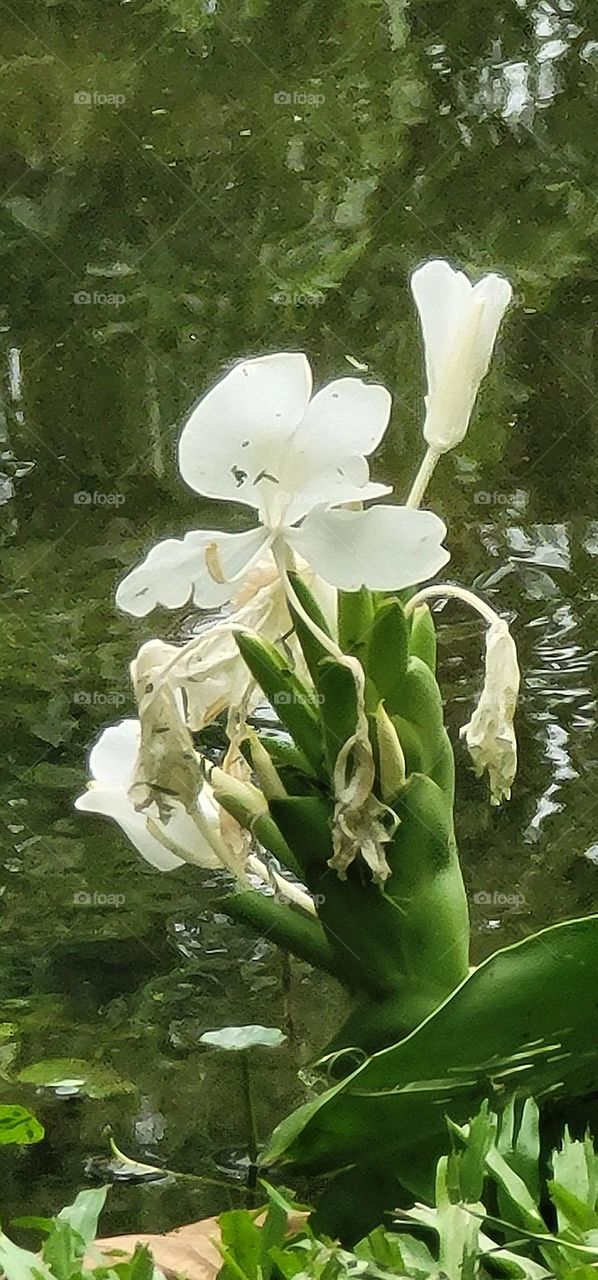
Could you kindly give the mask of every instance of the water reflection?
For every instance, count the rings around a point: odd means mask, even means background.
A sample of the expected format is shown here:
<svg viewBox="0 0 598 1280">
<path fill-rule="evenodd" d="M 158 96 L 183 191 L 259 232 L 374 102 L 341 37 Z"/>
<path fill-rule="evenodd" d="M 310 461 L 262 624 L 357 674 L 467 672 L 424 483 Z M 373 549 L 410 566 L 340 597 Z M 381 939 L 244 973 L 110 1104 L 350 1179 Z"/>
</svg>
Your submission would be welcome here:
<svg viewBox="0 0 598 1280">
<path fill-rule="evenodd" d="M 526 677 L 518 723 L 522 765 L 510 805 L 492 811 L 460 745 L 457 818 L 478 956 L 557 917 L 591 910 L 596 900 L 596 610 L 598 606 L 594 315 L 597 309 L 595 185 L 598 139 L 593 123 L 598 55 L 598 20 L 593 2 L 481 0 L 336 4 L 163 0 L 90 11 L 85 0 L 4 13 L 2 161 L 0 171 L 6 310 L 2 315 L 0 679 L 2 683 L 0 814 L 3 916 L 1 1019 L 16 1029 L 0 1050 L 0 1066 L 48 1057 L 104 1060 L 138 1087 L 120 1098 L 40 1098 L 49 1138 L 8 1172 L 3 1214 L 53 1211 L 108 1154 L 106 1124 L 134 1159 L 209 1175 L 216 1160 L 233 1173 L 243 1155 L 244 1119 L 234 1078 L 199 1052 L 199 1035 L 219 1023 L 263 1022 L 293 1031 L 277 1067 L 264 1060 L 259 1121 L 262 1132 L 306 1095 L 309 1063 L 342 1013 L 335 984 L 295 964 L 289 977 L 274 946 L 232 926 L 217 906 L 224 878 L 151 874 L 105 823 L 80 820 L 70 806 L 82 788 L 84 752 L 107 718 L 106 697 L 126 696 L 114 716 L 133 713 L 125 671 L 134 648 L 157 629 L 167 638 L 181 632 L 182 617 L 133 624 L 114 613 L 113 586 L 155 540 L 222 518 L 180 486 L 173 462 L 178 423 L 198 393 L 241 353 L 305 348 L 325 379 L 364 366 L 393 390 L 396 407 L 378 474 L 394 477 L 401 495 L 421 453 L 422 371 L 416 324 L 405 285 L 408 272 L 430 254 L 445 254 L 476 272 L 501 269 L 514 280 L 518 298 L 476 421 L 460 452 L 438 471 L 430 496 L 450 525 L 454 581 L 478 586 L 514 624 Z M 123 1188 L 113 1200 L 111 1229 L 164 1228 L 222 1207 L 223 1190 L 161 1182 Z M 455 742 L 480 686 L 481 629 L 453 606 L 442 610 L 441 658 L 447 713 Z M 76 504 L 79 492 L 123 495 L 122 505 Z M 125 94 L 122 106 L 75 100 L 82 93 Z M 96 902 L 125 895 L 120 909 L 76 902 L 83 891 Z M 242 512 L 230 508 L 227 525 L 243 528 Z"/>
</svg>

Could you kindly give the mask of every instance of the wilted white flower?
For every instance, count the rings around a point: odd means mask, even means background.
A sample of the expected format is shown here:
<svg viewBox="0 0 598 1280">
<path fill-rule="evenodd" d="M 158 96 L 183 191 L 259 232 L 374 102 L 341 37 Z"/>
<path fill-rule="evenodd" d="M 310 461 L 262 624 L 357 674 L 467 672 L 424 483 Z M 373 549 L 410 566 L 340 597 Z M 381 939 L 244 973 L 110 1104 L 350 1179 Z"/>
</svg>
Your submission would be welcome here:
<svg viewBox="0 0 598 1280">
<path fill-rule="evenodd" d="M 411 278 L 411 287 L 419 313 L 424 340 L 427 381 L 426 414 L 424 434 L 427 445 L 438 454 L 454 448 L 465 436 L 481 382 L 487 373 L 500 324 L 512 297 L 512 287 L 504 277 L 490 273 L 473 286 L 464 273 L 455 270 L 445 260 L 431 260 L 415 271 Z"/>
<path fill-rule="evenodd" d="M 140 720 L 127 719 L 105 729 L 91 751 L 89 762 L 91 778 L 88 788 L 75 802 L 76 809 L 106 816 L 116 821 L 138 852 L 153 866 L 161 871 L 170 871 L 188 862 L 210 870 L 222 866 L 221 861 L 206 835 L 202 834 L 193 818 L 179 801 L 170 800 L 167 819 L 156 803 L 152 803 L 142 810 L 136 808 L 129 794 L 137 771 L 141 740 Z M 218 809 L 205 785 L 197 796 L 198 808 L 207 830 L 218 828 Z"/>
<path fill-rule="evenodd" d="M 498 618 L 488 630 L 486 638 L 485 683 L 478 705 L 469 723 L 460 730 L 465 739 L 478 776 L 488 770 L 491 792 L 491 803 L 496 804 L 509 798 L 517 767 L 517 743 L 513 724 L 520 683 L 520 675 L 515 644 L 505 621 Z"/>
<path fill-rule="evenodd" d="M 117 589 L 117 604 L 127 612 L 143 616 L 158 604 L 177 609 L 191 599 L 200 607 L 216 607 L 233 598 L 238 586 L 267 551 L 301 555 L 326 582 L 348 591 L 365 585 L 379 590 L 404 588 L 434 576 L 450 557 L 441 543 L 447 530 L 437 515 L 382 504 L 366 510 L 337 509 L 389 494 L 391 488 L 370 481 L 367 459 L 384 437 L 392 403 L 386 388 L 346 377 L 328 384 L 312 397 L 312 375 L 306 356 L 299 353 L 281 353 L 240 362 L 199 401 L 186 424 L 179 444 L 179 468 L 184 481 L 200 495 L 253 507 L 260 523 L 246 532 L 197 531 L 158 544 Z"/>
<path fill-rule="evenodd" d="M 286 648 L 291 651 L 297 672 L 306 684 L 312 684 L 301 649 L 293 633 L 286 595 L 272 557 L 268 555 L 248 574 L 238 594 L 232 602 L 236 607 L 229 613 L 206 623 L 187 644 L 177 645 L 153 639 L 143 644 L 131 666 L 133 685 L 138 688 L 141 668 L 152 673 L 146 684 L 149 698 L 156 697 L 165 682 L 172 690 L 178 689 L 184 697 L 184 720 L 191 732 L 199 732 L 229 707 L 252 711 L 263 698 L 262 692 L 255 684 L 234 637 L 241 630 L 250 630 L 278 646 L 284 637 Z M 300 567 L 303 578 L 314 594 L 332 630 L 336 630 L 336 592 L 314 574 L 302 563 Z"/>
</svg>

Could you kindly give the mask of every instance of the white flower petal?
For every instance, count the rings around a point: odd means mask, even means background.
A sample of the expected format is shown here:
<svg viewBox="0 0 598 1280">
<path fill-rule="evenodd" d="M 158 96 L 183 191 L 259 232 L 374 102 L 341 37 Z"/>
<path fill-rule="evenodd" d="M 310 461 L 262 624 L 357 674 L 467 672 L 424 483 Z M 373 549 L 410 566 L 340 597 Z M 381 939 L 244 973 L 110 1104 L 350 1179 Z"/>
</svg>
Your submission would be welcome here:
<svg viewBox="0 0 598 1280">
<path fill-rule="evenodd" d="M 464 310 L 469 304 L 473 290 L 470 281 L 463 272 L 456 271 L 444 260 L 435 259 L 427 262 L 411 275 L 411 290 L 418 309 L 424 340 L 427 380 L 429 392 L 433 392 L 447 351 Z"/>
<path fill-rule="evenodd" d="M 128 798 L 125 790 L 116 787 L 111 788 L 93 784 L 85 793 L 76 800 L 75 807 L 79 810 L 106 816 L 117 822 L 123 832 L 136 849 L 152 866 L 161 871 L 173 870 L 182 865 L 184 860 L 177 857 L 148 831 L 146 817 L 136 811 Z"/>
<path fill-rule="evenodd" d="M 117 724 L 106 727 L 92 748 L 89 759 L 89 770 L 93 780 L 107 787 L 122 787 L 126 792 L 132 780 L 140 742 L 140 723 L 138 719 L 124 719 Z"/>
<path fill-rule="evenodd" d="M 129 798 L 128 789 L 133 779 L 140 742 L 140 721 L 127 719 L 105 729 L 91 751 L 89 765 L 92 781 L 89 787 L 74 803 L 78 810 L 102 815 L 114 819 L 137 850 L 151 865 L 162 871 L 173 870 L 185 861 L 210 869 L 221 866 L 218 856 L 182 807 L 174 804 L 168 822 L 162 822 L 153 810 L 137 811 Z M 201 812 L 210 822 L 217 823 L 218 815 L 214 800 L 201 792 L 198 802 Z M 171 851 L 173 847 L 181 852 L 181 858 Z"/>
<path fill-rule="evenodd" d="M 316 454 L 310 461 L 310 466 L 305 468 L 305 474 L 302 482 L 296 477 L 296 489 L 289 501 L 285 514 L 285 523 L 294 524 L 314 508 L 323 505 L 338 505 L 356 502 L 366 502 L 392 493 L 392 487 L 370 481 L 368 464 L 365 458 L 357 456 L 330 461 L 326 465 Z"/>
<path fill-rule="evenodd" d="M 185 425 L 179 444 L 179 466 L 182 477 L 191 488 L 206 496 L 239 502 L 261 509 L 277 480 L 277 472 L 282 462 L 287 441 L 304 416 L 310 397 L 312 384 L 311 371 L 306 356 L 299 353 L 281 353 L 244 361 L 238 364 L 200 400 Z"/>
<path fill-rule="evenodd" d="M 116 602 L 119 608 L 135 616 L 144 616 L 158 605 L 173 609 L 180 608 L 192 598 L 197 607 L 216 608 L 230 598 L 233 588 L 230 584 L 243 573 L 261 551 L 267 539 L 267 533 L 262 527 L 242 533 L 232 534 L 219 531 L 191 531 L 182 539 L 168 539 L 152 548 L 145 560 L 120 583 L 116 595 Z M 212 567 L 212 573 L 208 567 L 208 561 Z"/>
<path fill-rule="evenodd" d="M 375 590 L 398 590 L 427 580 L 437 574 L 451 557 L 441 543 L 447 531 L 442 521 L 433 512 L 413 510 L 398 506 L 378 505 L 364 511 L 330 510 L 315 510 L 307 516 L 301 527 L 286 534 L 290 543 L 326 581 L 343 590 L 353 591 L 365 586 Z"/>
<path fill-rule="evenodd" d="M 496 274 L 490 274 L 477 282 L 472 291 L 472 297 L 475 303 L 483 303 L 479 322 L 476 349 L 478 364 L 475 373 L 479 384 L 485 375 L 489 366 L 501 322 L 512 299 L 513 290 L 509 280 Z"/>
<path fill-rule="evenodd" d="M 304 417 L 293 436 L 293 450 L 319 453 L 324 458 L 347 457 L 353 454 L 369 456 L 379 444 L 387 428 L 392 404 L 390 393 L 382 385 L 366 383 L 359 379 L 347 377 L 335 381 L 323 387 L 311 400 Z"/>
</svg>

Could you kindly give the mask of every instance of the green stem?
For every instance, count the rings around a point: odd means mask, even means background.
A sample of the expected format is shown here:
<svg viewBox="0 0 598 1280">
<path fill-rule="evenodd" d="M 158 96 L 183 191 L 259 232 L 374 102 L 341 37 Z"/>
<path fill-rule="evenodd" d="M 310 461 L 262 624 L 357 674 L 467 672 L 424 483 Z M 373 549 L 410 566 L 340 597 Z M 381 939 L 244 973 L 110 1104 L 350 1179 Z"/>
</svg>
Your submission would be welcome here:
<svg viewBox="0 0 598 1280">
<path fill-rule="evenodd" d="M 410 493 L 407 499 L 406 506 L 412 509 L 416 509 L 420 506 L 431 478 L 442 454 L 431 446 L 429 446 L 421 464 Z"/>
<path fill-rule="evenodd" d="M 253 1103 L 251 1081 L 251 1071 L 248 1051 L 241 1051 L 241 1066 L 242 1086 L 246 1112 L 248 1153 L 250 1165 L 247 1184 L 250 1191 L 256 1190 L 257 1181 L 258 1139 L 256 1121 Z"/>
</svg>

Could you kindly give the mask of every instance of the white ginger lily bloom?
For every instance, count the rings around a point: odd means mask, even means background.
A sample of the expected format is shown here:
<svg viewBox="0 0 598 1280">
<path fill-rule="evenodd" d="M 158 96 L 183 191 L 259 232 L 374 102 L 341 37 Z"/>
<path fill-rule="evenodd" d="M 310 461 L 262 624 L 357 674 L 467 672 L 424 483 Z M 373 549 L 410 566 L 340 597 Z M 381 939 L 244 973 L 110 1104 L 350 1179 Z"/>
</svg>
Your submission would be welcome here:
<svg viewBox="0 0 598 1280">
<path fill-rule="evenodd" d="M 424 340 L 427 379 L 426 416 L 423 435 L 429 447 L 437 453 L 448 451 L 460 443 L 465 436 L 481 382 L 487 373 L 501 322 L 512 297 L 512 287 L 506 279 L 496 274 L 489 274 L 473 285 L 464 273 L 455 270 L 445 260 L 431 260 L 415 271 L 411 278 L 411 288 L 418 309 Z"/>
<path fill-rule="evenodd" d="M 169 539 L 153 548 L 143 563 L 121 582 L 116 597 L 119 608 L 142 617 L 158 604 L 177 609 L 192 598 L 198 607 L 217 607 L 233 597 L 239 584 L 269 549 L 278 557 L 288 549 L 301 557 L 332 586 L 354 591 L 364 585 L 376 590 L 399 589 L 431 579 L 450 558 L 442 543 L 447 529 L 437 515 L 384 504 L 359 512 L 335 509 L 381 497 L 392 489 L 370 481 L 367 459 L 382 440 L 388 424 L 392 399 L 385 388 L 348 377 L 329 383 L 312 397 L 312 375 L 306 356 L 299 353 L 283 353 L 241 361 L 198 402 L 183 430 L 179 447 L 179 467 L 183 480 L 200 495 L 242 504 L 256 510 L 260 524 L 247 532 L 191 531 L 182 539 Z"/>
<path fill-rule="evenodd" d="M 520 674 L 515 644 L 505 621 L 498 618 L 489 629 L 486 636 L 485 682 L 478 705 L 470 721 L 461 729 L 460 735 L 465 738 L 478 777 L 487 769 L 489 775 L 492 804 L 497 805 L 510 798 L 512 785 L 517 772 L 517 744 L 514 727 L 514 719 L 520 683 Z"/>
<path fill-rule="evenodd" d="M 142 810 L 137 810 L 129 795 L 136 773 L 141 741 L 141 726 L 138 720 L 126 719 L 105 729 L 91 751 L 89 765 L 92 780 L 87 789 L 74 803 L 78 810 L 104 815 L 114 820 L 144 859 L 159 871 L 169 871 L 181 866 L 185 861 L 207 869 L 221 867 L 221 861 L 207 837 L 201 835 L 196 824 L 182 804 L 172 802 L 168 821 L 163 820 L 156 804 Z M 218 809 L 206 785 L 199 793 L 197 802 L 206 823 L 218 831 Z"/>
</svg>

